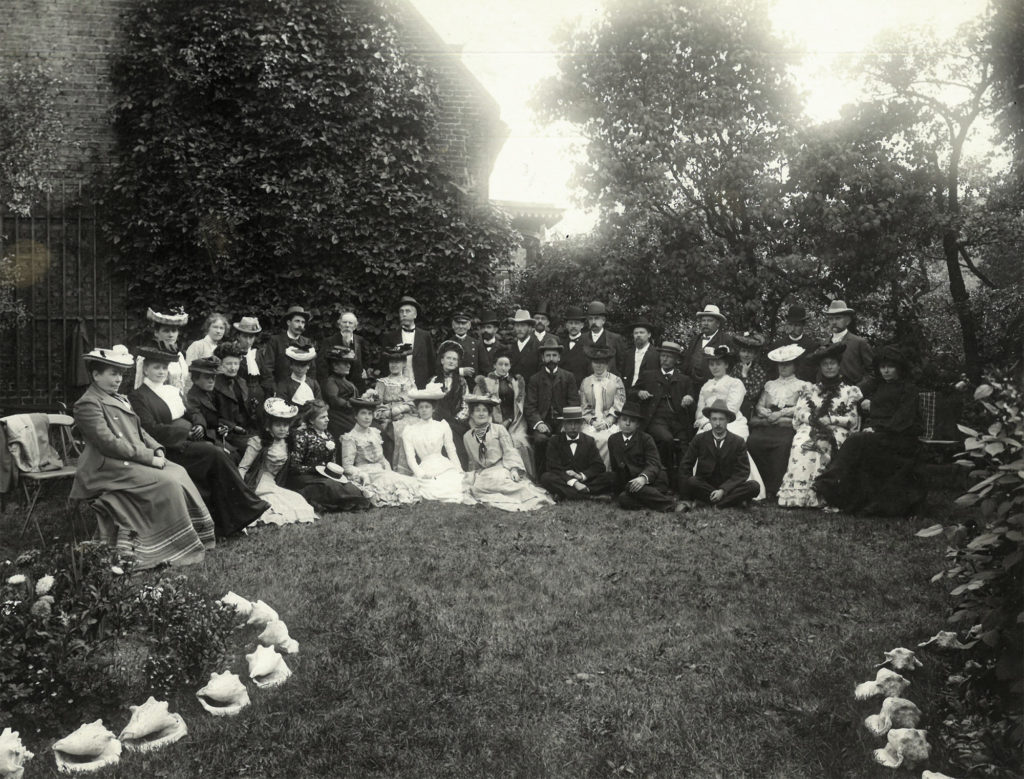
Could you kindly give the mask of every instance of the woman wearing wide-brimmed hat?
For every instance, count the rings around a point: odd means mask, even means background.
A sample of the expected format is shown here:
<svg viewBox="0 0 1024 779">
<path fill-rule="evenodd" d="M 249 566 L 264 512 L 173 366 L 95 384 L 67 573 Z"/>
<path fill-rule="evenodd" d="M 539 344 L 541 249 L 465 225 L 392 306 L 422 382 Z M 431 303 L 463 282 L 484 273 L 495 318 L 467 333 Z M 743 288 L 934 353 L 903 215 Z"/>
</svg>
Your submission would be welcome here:
<svg viewBox="0 0 1024 779">
<path fill-rule="evenodd" d="M 492 417 L 495 423 L 503 425 L 508 431 L 522 459 L 528 475 L 532 480 L 538 477 L 535 470 L 532 447 L 529 440 L 524 410 L 525 402 L 525 381 L 522 376 L 514 376 L 511 372 L 511 361 L 506 348 L 494 352 L 491 370 L 486 377 L 476 376 L 474 384 L 476 394 L 487 395 L 499 401 L 492 411 Z"/>
<path fill-rule="evenodd" d="M 361 490 L 344 476 L 342 468 L 337 463 L 337 443 L 329 431 L 329 414 L 327 406 L 321 401 L 314 400 L 309 402 L 300 415 L 300 425 L 293 428 L 289 442 L 289 467 L 286 486 L 300 494 L 317 509 L 330 512 L 349 511 L 368 507 L 369 503 Z"/>
<path fill-rule="evenodd" d="M 470 429 L 463 435 L 469 463 L 466 476 L 466 483 L 472 498 L 488 506 L 511 512 L 528 511 L 555 503 L 544 490 L 531 482 L 517 448 L 506 428 L 493 420 L 492 413 L 500 402 L 489 395 L 466 395 L 466 402 L 470 412 Z"/>
<path fill-rule="evenodd" d="M 357 485 L 374 507 L 411 505 L 421 500 L 418 482 L 414 477 L 397 473 L 392 468 L 384 452 L 383 441 L 380 430 L 373 426 L 374 412 L 379 404 L 374 398 L 361 397 L 351 400 L 355 413 L 355 427 L 341 437 L 341 462 L 346 476 Z"/>
<path fill-rule="evenodd" d="M 351 430 L 355 424 L 354 409 L 351 404 L 351 400 L 359 395 L 356 385 L 349 379 L 357 358 L 355 352 L 343 346 L 335 345 L 320 359 L 328 365 L 328 373 L 321 383 L 322 391 L 329 413 L 329 431 L 332 437 L 336 439 Z"/>
<path fill-rule="evenodd" d="M 94 349 L 82 357 L 92 382 L 72 408 L 76 426 L 86 445 L 79 459 L 71 494 L 73 499 L 90 500 L 100 516 L 100 526 L 123 554 L 134 556 L 138 568 L 149 568 L 165 563 L 177 566 L 200 562 L 204 559 L 204 550 L 215 546 L 213 520 L 197 488 L 182 467 L 166 459 L 163 445 L 146 432 L 126 397 L 119 393 L 124 375 L 134 364 L 133 357 L 123 345 L 108 349 Z"/>
<path fill-rule="evenodd" d="M 188 412 L 183 395 L 177 387 L 167 384 L 169 354 L 164 350 L 140 348 L 136 354 L 142 358 L 143 383 L 128 398 L 144 429 L 165 448 L 167 458 L 183 466 L 199 490 L 214 520 L 217 535 L 221 537 L 232 535 L 258 519 L 269 505 L 254 494 L 243 482 L 231 457 L 222 449 L 206 440 L 202 416 Z"/>
<path fill-rule="evenodd" d="M 749 435 L 747 420 L 741 409 L 746 391 L 743 382 L 729 374 L 730 367 L 738 360 L 738 353 L 728 345 L 721 345 L 716 347 L 706 347 L 706 364 L 711 377 L 700 388 L 696 407 L 697 411 L 694 426 L 698 434 L 710 429 L 710 423 L 702 413 L 702 409 L 710 407 L 715 399 L 721 398 L 737 417 L 728 426 L 729 431 L 741 436 L 745 441 Z"/>
<path fill-rule="evenodd" d="M 189 414 L 200 422 L 204 428 L 206 440 L 222 448 L 237 463 L 241 456 L 241 451 L 237 449 L 226 439 L 231 429 L 228 423 L 222 416 L 217 406 L 215 394 L 216 379 L 222 372 L 220 359 L 215 356 L 208 358 L 202 358 L 192 361 L 189 366 L 190 377 L 192 385 L 186 394 L 186 404 Z"/>
<path fill-rule="evenodd" d="M 469 428 L 469 412 L 464 399 L 468 391 L 467 380 L 460 374 L 460 361 L 463 354 L 462 346 L 453 340 L 446 340 L 439 346 L 436 364 L 439 370 L 438 374 L 430 379 L 427 386 L 438 385 L 444 390 L 444 396 L 437 404 L 433 418 L 447 422 L 451 428 L 460 463 L 465 468 L 468 462 L 467 455 L 463 442 L 463 436 Z"/>
<path fill-rule="evenodd" d="M 264 426 L 260 436 L 251 438 L 237 470 L 245 481 L 262 499 L 269 503 L 269 507 L 259 519 L 264 523 L 277 525 L 312 522 L 317 518 L 313 506 L 299 493 L 286 488 L 289 472 L 289 453 L 288 440 L 298 413 L 298 407 L 281 398 L 274 398 L 265 400 L 263 412 Z"/>
<path fill-rule="evenodd" d="M 912 514 L 924 503 L 927 495 L 926 483 L 918 471 L 921 446 L 918 438 L 922 431 L 919 412 L 919 390 L 909 379 L 909 361 L 897 346 L 884 346 L 875 355 L 877 375 L 863 383 L 865 397 L 860 408 L 867 413 L 864 429 L 851 435 L 815 483 L 815 488 L 829 504 L 845 511 L 883 516 L 904 516 Z"/>
<path fill-rule="evenodd" d="M 787 468 L 795 432 L 793 418 L 800 394 L 811 391 L 811 384 L 798 378 L 795 374 L 798 363 L 804 354 L 804 348 L 795 344 L 788 344 L 770 351 L 766 357 L 777 367 L 779 377 L 768 381 L 765 385 L 750 422 L 750 433 L 747 443 L 747 448 L 764 480 L 765 488 L 770 499 L 777 494 Z"/>
<path fill-rule="evenodd" d="M 188 323 L 189 317 L 182 307 L 163 306 L 156 308 L 147 308 L 146 317 L 150 330 L 141 337 L 133 347 L 133 351 L 137 352 L 140 347 L 166 352 L 168 368 L 167 384 L 178 388 L 182 393 L 186 392 L 190 385 L 188 374 L 188 361 L 180 350 L 179 339 L 181 331 Z M 131 384 L 126 386 L 126 390 L 137 389 L 143 384 L 142 360 L 137 357 Z"/>
<path fill-rule="evenodd" d="M 762 361 L 762 352 L 766 339 L 761 333 L 746 331 L 732 336 L 737 348 L 738 358 L 729 369 L 729 374 L 743 382 L 745 389 L 744 401 L 741 406 L 741 411 L 748 420 L 752 418 L 755 406 L 764 388 L 767 377 L 766 369 Z"/>
<path fill-rule="evenodd" d="M 793 416 L 794 436 L 786 471 L 778 495 L 778 505 L 789 507 L 825 507 L 825 501 L 814 488 L 814 482 L 830 463 L 851 433 L 859 429 L 860 423 L 859 404 L 863 396 L 858 387 L 845 382 L 840 372 L 840 358 L 846 347 L 840 342 L 820 348 L 808 358 L 817 366 L 822 378 L 808 391 L 800 392 Z"/>
<path fill-rule="evenodd" d="M 607 347 L 598 347 L 587 345 L 585 349 L 591 366 L 590 374 L 584 378 L 579 391 L 579 400 L 586 423 L 582 432 L 594 439 L 606 467 L 610 467 L 608 440 L 619 429 L 617 424 L 618 416 L 626 401 L 626 391 L 622 378 L 610 372 L 611 363 L 615 358 L 614 351 Z"/>
<path fill-rule="evenodd" d="M 285 353 L 290 369 L 290 374 L 285 378 L 279 381 L 276 386 L 276 396 L 284 399 L 297 406 L 302 410 L 311 400 L 323 400 L 322 390 L 317 380 L 310 375 L 317 355 L 312 345 L 307 344 L 299 346 L 290 346 L 286 348 Z"/>
<path fill-rule="evenodd" d="M 408 466 L 417 479 L 421 497 L 426 500 L 456 503 L 474 503 L 465 491 L 463 482 L 464 472 L 459 461 L 451 429 L 447 422 L 438 420 L 434 416 L 437 405 L 446 396 L 444 391 L 438 384 L 428 384 L 426 388 L 413 391 L 412 397 L 420 423 L 406 429 L 401 439 Z"/>
<path fill-rule="evenodd" d="M 404 449 L 400 441 L 405 429 L 420 422 L 416 414 L 411 394 L 416 388 L 415 381 L 406 369 L 408 356 L 412 354 L 412 345 L 399 343 L 391 346 L 384 346 L 382 351 L 387 367 L 387 372 L 378 379 L 373 393 L 379 402 L 375 412 L 375 418 L 383 434 L 385 450 L 396 472 L 407 475 L 412 473 L 405 461 Z"/>
</svg>

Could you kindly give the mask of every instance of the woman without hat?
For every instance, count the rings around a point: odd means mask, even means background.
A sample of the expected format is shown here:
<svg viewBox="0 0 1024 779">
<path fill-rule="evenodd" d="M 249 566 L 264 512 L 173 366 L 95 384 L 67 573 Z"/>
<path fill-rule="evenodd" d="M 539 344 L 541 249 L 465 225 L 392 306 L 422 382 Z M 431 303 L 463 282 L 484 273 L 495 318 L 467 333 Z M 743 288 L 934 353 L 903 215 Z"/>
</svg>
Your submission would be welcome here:
<svg viewBox="0 0 1024 779">
<path fill-rule="evenodd" d="M 130 396 L 129 400 L 144 429 L 164 447 L 168 459 L 184 467 L 198 488 L 212 515 L 218 537 L 233 535 L 258 519 L 270 506 L 261 500 L 243 483 L 232 460 L 223 450 L 206 440 L 201 417 L 190 418 L 181 391 L 167 383 L 169 355 L 166 351 L 155 349 L 138 349 L 138 355 L 142 360 L 143 383 Z"/>
<path fill-rule="evenodd" d="M 447 422 L 451 429 L 460 463 L 465 470 L 468 462 L 467 455 L 463 442 L 464 435 L 469 428 L 469 412 L 464 399 L 469 390 L 466 380 L 460 373 L 460 362 L 463 352 L 461 345 L 452 340 L 447 340 L 440 345 L 437 356 L 438 374 L 430 379 L 429 385 L 439 385 L 444 392 L 444 396 L 437 404 L 433 418 Z"/>
<path fill-rule="evenodd" d="M 213 520 L 197 488 L 182 467 L 166 459 L 164 446 L 144 429 L 126 397 L 119 393 L 124 374 L 134 365 L 133 357 L 123 345 L 108 349 L 94 349 L 83 356 L 91 383 L 72 408 L 76 426 L 85 443 L 77 467 L 70 498 L 89 501 L 98 513 L 101 532 L 125 555 L 133 555 L 139 568 L 150 568 L 164 563 L 177 566 L 202 562 L 206 549 L 215 547 Z"/>
<path fill-rule="evenodd" d="M 214 356 L 217 346 L 223 341 L 230 329 L 230 324 L 227 317 L 223 313 L 213 312 L 206 317 L 202 327 L 203 337 L 191 343 L 186 350 L 185 355 L 186 361 L 190 365 L 197 360 L 210 358 Z"/>
<path fill-rule="evenodd" d="M 337 463 L 338 453 L 336 441 L 329 431 L 330 418 L 327 406 L 321 401 L 310 402 L 300 416 L 300 425 L 293 429 L 289 443 L 289 470 L 286 486 L 300 494 L 317 509 L 330 512 L 350 511 L 369 507 L 369 502 L 360 489 L 344 476 L 343 468 Z"/>
</svg>

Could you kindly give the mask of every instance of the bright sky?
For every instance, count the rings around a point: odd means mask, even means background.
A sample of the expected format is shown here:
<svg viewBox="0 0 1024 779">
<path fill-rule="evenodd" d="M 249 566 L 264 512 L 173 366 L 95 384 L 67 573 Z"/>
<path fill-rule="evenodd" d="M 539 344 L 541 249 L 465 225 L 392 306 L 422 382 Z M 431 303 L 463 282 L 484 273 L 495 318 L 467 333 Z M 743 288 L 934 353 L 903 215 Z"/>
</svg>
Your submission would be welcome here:
<svg viewBox="0 0 1024 779">
<path fill-rule="evenodd" d="M 463 47 L 463 61 L 501 105 L 502 116 L 511 133 L 496 162 L 489 186 L 492 198 L 546 202 L 570 209 L 554 232 L 567 233 L 585 231 L 593 225 L 593 218 L 574 203 L 570 180 L 576 160 L 582 157 L 583 141 L 570 126 L 546 128 L 537 122 L 528 106 L 535 84 L 555 72 L 556 53 L 549 37 L 563 19 L 594 19 L 600 12 L 601 0 L 411 0 L 447 42 Z M 914 28 L 932 24 L 940 35 L 947 35 L 958 25 L 982 13 L 987 0 L 776 0 L 774 18 L 778 33 L 791 38 L 805 53 L 804 62 L 795 75 L 806 96 L 807 111 L 813 120 L 826 120 L 837 117 L 841 106 L 857 99 L 858 87 L 829 73 L 833 63 L 840 55 L 864 51 L 877 34 L 887 28 Z"/>
</svg>

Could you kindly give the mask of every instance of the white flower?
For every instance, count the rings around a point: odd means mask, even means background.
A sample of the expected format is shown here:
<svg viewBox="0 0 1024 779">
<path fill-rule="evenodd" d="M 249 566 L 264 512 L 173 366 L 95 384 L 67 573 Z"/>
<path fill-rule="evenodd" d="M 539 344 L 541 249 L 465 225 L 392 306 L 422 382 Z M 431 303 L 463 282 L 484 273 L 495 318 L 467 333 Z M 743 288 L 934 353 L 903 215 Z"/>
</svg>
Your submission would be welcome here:
<svg viewBox="0 0 1024 779">
<path fill-rule="evenodd" d="M 111 571 L 116 575 L 122 575 L 124 574 L 124 570 L 120 567 L 115 565 L 116 566 L 111 566 Z"/>
<path fill-rule="evenodd" d="M 330 440 L 326 442 L 326 448 L 330 451 L 334 451 L 336 447 L 336 443 L 332 440 Z"/>
<path fill-rule="evenodd" d="M 25 583 L 26 579 L 25 575 L 21 574 L 16 574 L 11 576 L 7 580 L 7 584 L 12 585 L 19 585 Z"/>
<path fill-rule="evenodd" d="M 54 585 L 55 581 L 54 577 L 51 575 L 45 575 L 36 582 L 35 589 L 36 596 L 43 596 L 50 592 Z"/>
<path fill-rule="evenodd" d="M 53 596 L 46 595 L 39 598 L 33 605 L 31 609 L 31 614 L 38 616 L 49 616 L 51 612 L 54 600 Z"/>
</svg>

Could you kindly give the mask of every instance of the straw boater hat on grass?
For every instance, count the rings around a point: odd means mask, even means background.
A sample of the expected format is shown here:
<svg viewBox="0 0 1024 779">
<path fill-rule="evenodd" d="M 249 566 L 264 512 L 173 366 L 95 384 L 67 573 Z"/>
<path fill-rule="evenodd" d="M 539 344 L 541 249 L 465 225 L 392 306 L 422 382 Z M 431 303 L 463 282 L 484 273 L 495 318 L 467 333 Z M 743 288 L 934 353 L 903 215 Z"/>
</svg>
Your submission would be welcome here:
<svg viewBox="0 0 1024 779">
<path fill-rule="evenodd" d="M 124 345 L 118 344 L 108 349 L 102 348 L 94 348 L 89 352 L 82 355 L 82 359 L 88 363 L 97 363 L 119 368 L 130 368 L 134 363 L 134 357 L 128 351 Z"/>
<path fill-rule="evenodd" d="M 348 479 L 345 477 L 343 467 L 333 462 L 328 463 L 315 466 L 315 470 L 320 475 L 340 483 L 347 483 Z"/>
<path fill-rule="evenodd" d="M 146 317 L 148 320 L 156 325 L 162 325 L 182 328 L 189 322 L 189 317 L 183 307 L 177 307 L 163 311 L 159 311 L 152 308 L 147 308 Z"/>
<path fill-rule="evenodd" d="M 702 413 L 705 418 L 709 418 L 712 412 L 720 412 L 725 414 L 730 422 L 736 421 L 736 413 L 730 409 L 724 400 L 720 398 L 716 398 L 709 406 L 702 408 Z"/>
<path fill-rule="evenodd" d="M 288 402 L 282 398 L 273 397 L 267 399 L 263 405 L 264 413 L 269 417 L 282 420 L 291 420 L 298 414 L 298 407 Z"/>
<path fill-rule="evenodd" d="M 806 350 L 802 347 L 796 344 L 788 344 L 768 352 L 767 357 L 771 362 L 780 363 L 785 363 L 792 362 L 800 358 L 804 354 Z"/>
</svg>

